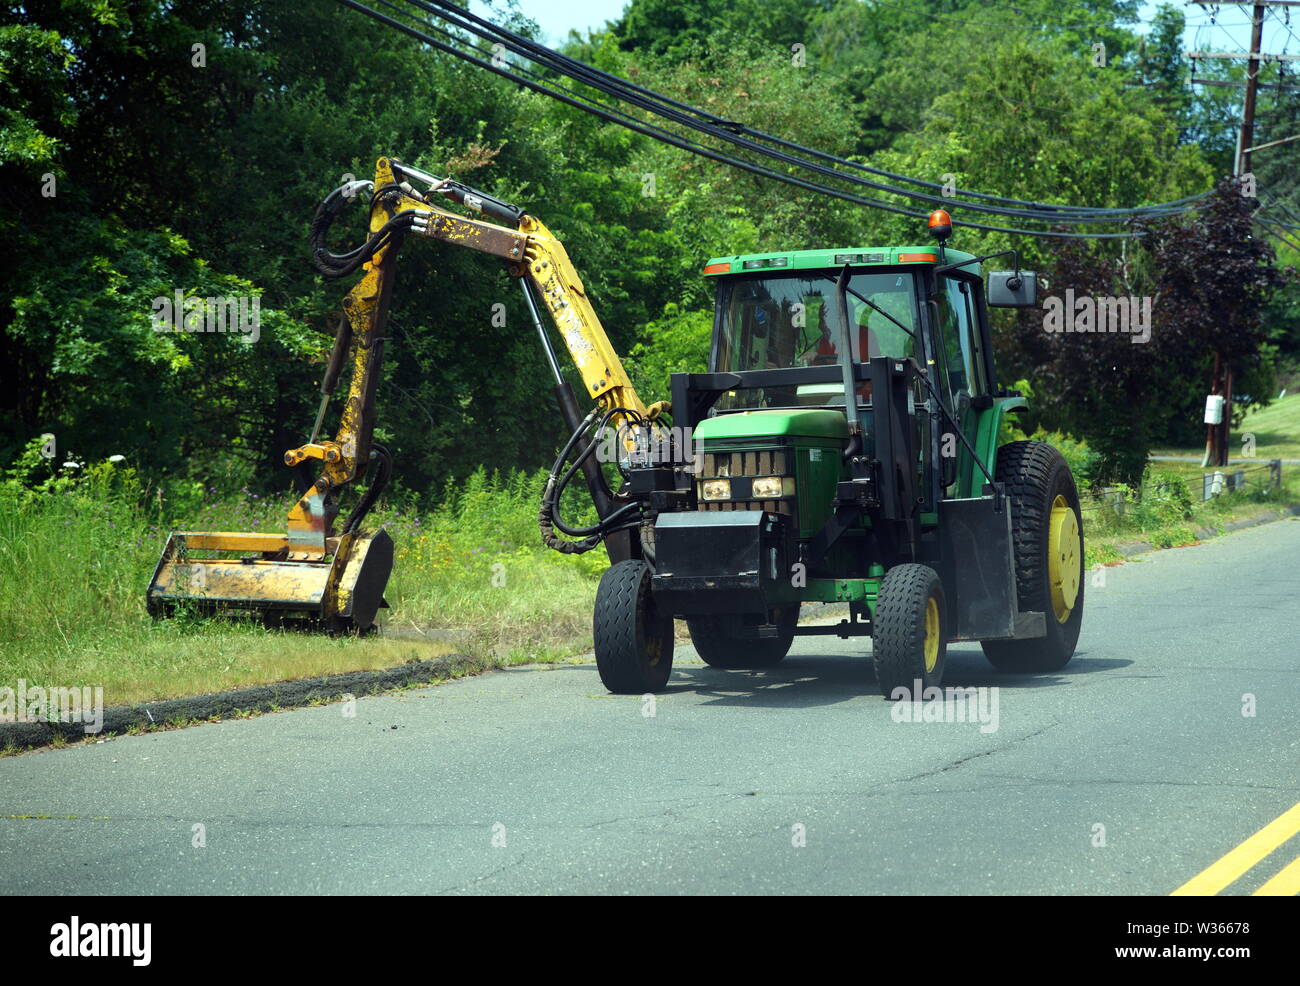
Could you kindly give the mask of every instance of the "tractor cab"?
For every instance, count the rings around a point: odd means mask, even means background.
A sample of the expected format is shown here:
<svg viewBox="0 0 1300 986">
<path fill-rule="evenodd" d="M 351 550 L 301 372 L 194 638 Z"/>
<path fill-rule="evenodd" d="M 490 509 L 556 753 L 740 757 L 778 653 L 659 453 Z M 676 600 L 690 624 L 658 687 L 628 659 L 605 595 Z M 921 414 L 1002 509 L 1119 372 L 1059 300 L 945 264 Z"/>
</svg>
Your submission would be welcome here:
<svg viewBox="0 0 1300 986">
<path fill-rule="evenodd" d="M 704 269 L 717 283 L 710 371 L 746 374 L 756 371 L 797 370 L 841 365 L 840 339 L 848 337 L 848 361 L 857 366 L 881 357 L 910 360 L 935 370 L 937 398 L 956 416 L 994 388 L 978 258 L 956 251 L 947 251 L 943 266 L 950 268 L 936 277 L 940 256 L 933 246 L 800 251 L 713 259 Z M 802 373 L 764 375 L 761 384 L 729 390 L 712 406 L 715 413 L 801 407 L 845 408 L 845 389 L 840 379 L 812 382 Z M 855 387 L 856 402 L 866 431 L 872 394 L 871 382 L 865 379 Z M 839 278 L 847 267 L 843 306 L 839 302 Z"/>
<path fill-rule="evenodd" d="M 760 272 L 719 279 L 715 312 L 715 342 L 712 370 L 731 371 L 802 368 L 840 364 L 840 312 L 837 300 L 837 270 Z M 918 354 L 919 310 L 914 272 L 861 270 L 851 274 L 846 288 L 851 362 L 859 363 L 881 355 L 907 359 Z M 719 403 L 720 410 L 778 406 L 844 406 L 843 388 L 814 384 L 791 384 L 726 395 Z M 782 260 L 802 259 L 790 254 Z"/>
</svg>

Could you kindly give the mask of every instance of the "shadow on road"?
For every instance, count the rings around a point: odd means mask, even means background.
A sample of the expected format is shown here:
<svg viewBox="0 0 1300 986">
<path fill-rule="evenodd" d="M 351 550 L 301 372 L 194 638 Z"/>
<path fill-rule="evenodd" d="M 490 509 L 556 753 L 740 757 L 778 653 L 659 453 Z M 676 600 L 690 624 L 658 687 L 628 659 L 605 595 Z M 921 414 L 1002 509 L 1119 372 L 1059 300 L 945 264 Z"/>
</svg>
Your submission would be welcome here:
<svg viewBox="0 0 1300 986">
<path fill-rule="evenodd" d="M 747 671 L 726 671 L 703 666 L 677 664 L 664 694 L 691 693 L 710 699 L 712 704 L 740 706 L 804 708 L 842 703 L 864 696 L 883 702 L 869 655 L 820 654 L 793 654 L 774 669 Z M 1092 658 L 1080 651 L 1066 668 L 1058 672 L 1026 675 L 1000 672 L 989 665 L 977 645 L 950 647 L 944 679 L 944 687 L 997 687 L 1009 690 L 1035 689 L 1063 684 L 1070 678 L 1131 666 L 1131 660 Z"/>
</svg>

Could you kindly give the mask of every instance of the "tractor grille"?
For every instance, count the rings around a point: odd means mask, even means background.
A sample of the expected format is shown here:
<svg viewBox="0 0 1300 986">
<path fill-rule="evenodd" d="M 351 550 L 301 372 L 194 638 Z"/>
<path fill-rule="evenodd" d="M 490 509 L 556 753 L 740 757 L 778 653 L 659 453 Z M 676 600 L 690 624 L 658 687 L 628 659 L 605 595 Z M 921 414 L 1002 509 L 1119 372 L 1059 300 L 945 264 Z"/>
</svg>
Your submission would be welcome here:
<svg viewBox="0 0 1300 986">
<path fill-rule="evenodd" d="M 743 479 L 750 480 L 763 477 L 794 477 L 793 450 L 780 448 L 726 452 L 703 452 L 702 467 L 696 481 L 719 478 Z M 707 511 L 736 510 L 763 510 L 789 516 L 797 528 L 797 505 L 793 497 L 762 500 L 742 497 L 716 501 L 697 500 L 699 509 Z"/>
</svg>

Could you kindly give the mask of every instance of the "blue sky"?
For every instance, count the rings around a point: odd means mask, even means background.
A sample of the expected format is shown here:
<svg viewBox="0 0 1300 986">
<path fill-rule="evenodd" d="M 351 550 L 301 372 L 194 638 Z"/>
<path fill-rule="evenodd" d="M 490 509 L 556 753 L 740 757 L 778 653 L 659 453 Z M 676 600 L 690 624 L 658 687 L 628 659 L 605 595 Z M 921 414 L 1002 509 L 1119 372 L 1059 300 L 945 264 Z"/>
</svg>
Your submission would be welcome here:
<svg viewBox="0 0 1300 986">
<path fill-rule="evenodd" d="M 1238 5 L 1207 8 L 1192 4 L 1184 6 L 1188 25 L 1184 35 L 1187 50 L 1203 50 L 1241 52 L 1248 51 L 1251 31 L 1251 6 Z M 1300 54 L 1300 8 L 1275 8 L 1266 15 L 1262 47 L 1265 52 Z M 1142 20 L 1148 20 L 1154 14 L 1155 4 L 1145 4 L 1141 10 Z M 1286 24 L 1282 19 L 1290 9 L 1290 25 Z"/>
<path fill-rule="evenodd" d="M 520 0 L 519 6 L 524 14 L 537 22 L 550 41 L 558 42 L 566 38 L 570 29 L 576 29 L 582 32 L 602 25 L 606 20 L 614 20 L 620 17 L 628 0 Z M 471 9 L 480 16 L 489 16 L 486 5 L 480 0 L 472 0 Z"/>
</svg>

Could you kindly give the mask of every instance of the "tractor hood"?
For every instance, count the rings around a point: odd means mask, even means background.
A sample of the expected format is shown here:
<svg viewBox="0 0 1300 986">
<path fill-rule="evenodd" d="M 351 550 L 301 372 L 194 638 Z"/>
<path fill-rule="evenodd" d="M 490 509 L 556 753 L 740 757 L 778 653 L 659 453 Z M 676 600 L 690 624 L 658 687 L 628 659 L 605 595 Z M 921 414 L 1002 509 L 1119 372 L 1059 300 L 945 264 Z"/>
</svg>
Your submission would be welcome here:
<svg viewBox="0 0 1300 986">
<path fill-rule="evenodd" d="M 722 439 L 747 439 L 771 437 L 796 437 L 837 440 L 847 440 L 848 430 L 845 415 L 839 411 L 823 409 L 788 409 L 747 411 L 723 414 L 704 420 L 695 428 L 694 437 L 699 440 Z"/>
</svg>

